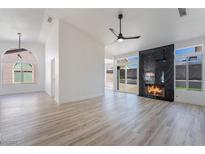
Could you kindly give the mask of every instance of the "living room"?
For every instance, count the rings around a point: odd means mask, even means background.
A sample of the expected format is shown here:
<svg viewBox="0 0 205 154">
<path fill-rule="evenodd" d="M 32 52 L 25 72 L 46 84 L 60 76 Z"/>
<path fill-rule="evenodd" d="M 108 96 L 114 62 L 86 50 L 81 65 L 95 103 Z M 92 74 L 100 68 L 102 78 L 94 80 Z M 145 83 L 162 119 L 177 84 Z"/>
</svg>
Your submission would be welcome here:
<svg viewBox="0 0 205 154">
<path fill-rule="evenodd" d="M 88 8 L 3 8 L 0 11 L 0 26 L 2 30 L 0 34 L 0 112 L 0 145 L 11 146 L 21 145 L 60 146 L 66 145 L 89 146 L 164 146 L 205 146 L 205 84 L 204 57 L 205 35 L 205 21 L 200 19 L 205 18 L 205 9 L 198 8 Z"/>
</svg>

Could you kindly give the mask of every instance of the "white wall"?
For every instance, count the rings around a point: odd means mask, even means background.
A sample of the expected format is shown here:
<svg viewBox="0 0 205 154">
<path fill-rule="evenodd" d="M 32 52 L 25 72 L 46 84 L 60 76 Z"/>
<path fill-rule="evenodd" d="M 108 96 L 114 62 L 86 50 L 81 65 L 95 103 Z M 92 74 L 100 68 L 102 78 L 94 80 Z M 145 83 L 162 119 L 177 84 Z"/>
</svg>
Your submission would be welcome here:
<svg viewBox="0 0 205 154">
<path fill-rule="evenodd" d="M 23 47 L 31 51 L 36 58 L 38 62 L 38 69 L 36 73 L 37 73 L 37 83 L 33 84 L 20 84 L 10 85 L 4 86 L 0 85 L 0 95 L 18 93 L 22 93 L 39 91 L 43 91 L 45 90 L 44 86 L 45 76 L 45 62 L 44 64 L 45 52 L 44 45 L 37 43 L 24 43 L 23 41 L 22 46 Z M 5 51 L 11 48 L 15 48 L 18 47 L 18 42 L 0 42 L 0 55 L 2 56 Z M 0 84 L 2 80 L 2 73 L 1 69 L 2 69 L 0 66 Z"/>
<path fill-rule="evenodd" d="M 60 29 L 59 42 L 59 49 L 60 47 L 59 57 L 60 79 L 59 78 L 60 88 L 60 102 L 64 103 L 65 102 L 75 101 L 89 98 L 104 95 L 104 47 L 85 33 L 71 25 L 60 20 L 59 31 Z"/>
<path fill-rule="evenodd" d="M 50 28 L 50 31 L 48 35 L 48 38 L 45 44 L 45 53 L 46 51 L 45 62 L 46 68 L 45 73 L 45 77 L 46 81 L 45 82 L 45 87 L 46 91 L 50 96 L 52 92 L 51 87 L 51 61 L 54 57 L 55 59 L 55 94 L 54 98 L 56 102 L 59 102 L 59 21 L 57 20 L 55 20 L 52 24 Z"/>
<path fill-rule="evenodd" d="M 203 58 L 203 91 L 193 91 L 179 90 L 175 89 L 175 101 L 178 102 L 188 103 L 201 105 L 205 105 L 205 73 L 205 54 L 204 55 Z M 195 38 L 190 40 L 184 41 L 179 42 L 175 43 L 175 49 L 187 47 L 191 46 L 196 45 L 202 44 L 203 46 L 203 54 L 204 52 L 205 53 L 205 41 L 205 37 L 198 37 L 200 38 Z"/>
</svg>

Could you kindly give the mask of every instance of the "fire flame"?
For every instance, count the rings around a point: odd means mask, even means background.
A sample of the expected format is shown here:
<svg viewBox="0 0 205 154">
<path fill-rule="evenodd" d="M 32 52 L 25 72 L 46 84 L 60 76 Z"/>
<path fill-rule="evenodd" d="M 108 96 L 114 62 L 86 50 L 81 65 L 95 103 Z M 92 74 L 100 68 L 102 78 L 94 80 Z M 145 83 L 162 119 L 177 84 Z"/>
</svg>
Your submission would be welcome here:
<svg viewBox="0 0 205 154">
<path fill-rule="evenodd" d="M 159 95 L 160 94 L 161 96 L 162 92 L 162 88 L 161 90 L 158 86 L 154 85 L 151 85 L 153 86 L 148 86 L 148 90 L 147 88 L 148 92 L 149 93 L 155 95 Z"/>
</svg>

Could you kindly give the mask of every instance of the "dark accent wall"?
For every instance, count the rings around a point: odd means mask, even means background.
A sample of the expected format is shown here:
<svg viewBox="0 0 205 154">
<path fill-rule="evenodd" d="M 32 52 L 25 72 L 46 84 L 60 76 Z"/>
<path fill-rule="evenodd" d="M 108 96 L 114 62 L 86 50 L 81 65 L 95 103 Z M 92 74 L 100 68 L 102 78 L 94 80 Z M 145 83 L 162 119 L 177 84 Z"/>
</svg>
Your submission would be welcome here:
<svg viewBox="0 0 205 154">
<path fill-rule="evenodd" d="M 169 101 L 174 101 L 174 45 L 172 44 L 170 45 L 164 46 L 152 49 L 141 51 L 139 53 L 139 96 L 148 97 Z M 155 84 L 164 86 L 165 90 L 165 95 L 164 97 L 152 96 L 146 94 L 145 91 L 146 85 L 149 84 L 145 79 L 144 76 L 146 72 L 153 72 L 155 75 L 155 80 L 150 83 L 151 84 Z M 162 81 L 163 71 L 164 73 L 164 82 L 162 82 Z M 163 61 L 163 58 L 167 59 L 165 60 L 167 61 Z"/>
</svg>

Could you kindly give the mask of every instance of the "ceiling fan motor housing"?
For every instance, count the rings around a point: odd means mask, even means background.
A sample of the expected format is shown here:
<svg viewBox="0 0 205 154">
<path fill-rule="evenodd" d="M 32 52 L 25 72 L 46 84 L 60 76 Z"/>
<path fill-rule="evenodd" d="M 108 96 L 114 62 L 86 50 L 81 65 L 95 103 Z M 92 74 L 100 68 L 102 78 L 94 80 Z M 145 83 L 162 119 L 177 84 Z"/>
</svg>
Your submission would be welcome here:
<svg viewBox="0 0 205 154">
<path fill-rule="evenodd" d="M 118 39 L 120 38 L 124 38 L 123 37 L 122 33 L 119 33 Z"/>
<path fill-rule="evenodd" d="M 122 19 L 123 17 L 122 13 L 121 15 L 120 13 L 118 16 L 119 19 Z"/>
</svg>

